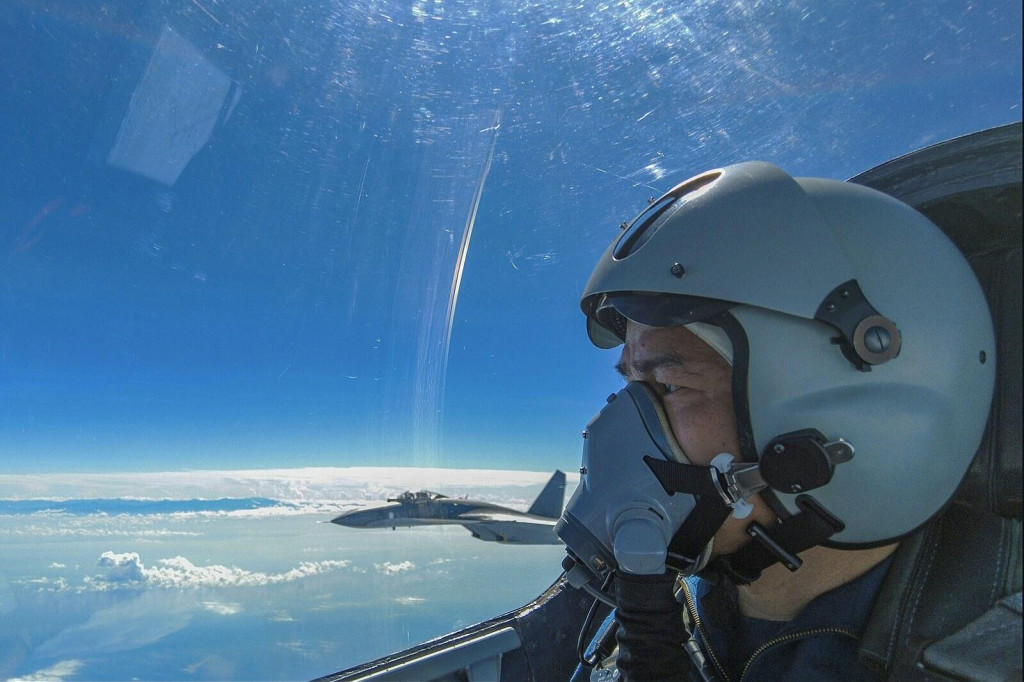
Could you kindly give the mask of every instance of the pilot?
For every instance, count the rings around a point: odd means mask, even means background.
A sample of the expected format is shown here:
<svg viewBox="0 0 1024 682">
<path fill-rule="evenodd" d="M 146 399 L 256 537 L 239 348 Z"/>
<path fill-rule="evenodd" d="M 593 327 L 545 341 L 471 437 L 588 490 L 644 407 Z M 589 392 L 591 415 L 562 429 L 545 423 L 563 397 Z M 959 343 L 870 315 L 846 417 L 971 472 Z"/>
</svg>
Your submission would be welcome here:
<svg viewBox="0 0 1024 682">
<path fill-rule="evenodd" d="M 625 381 L 641 387 L 660 416 L 677 462 L 724 472 L 755 469 L 760 480 L 746 499 L 721 498 L 679 484 L 674 491 L 704 502 L 671 523 L 674 534 L 654 570 L 624 568 L 617 540 L 615 586 L 619 675 L 628 680 L 872 680 L 857 660 L 857 645 L 899 540 L 923 525 L 952 497 L 981 440 L 993 392 L 995 341 L 985 297 L 965 258 L 935 225 L 906 205 L 871 189 L 843 182 L 792 177 L 771 164 L 753 162 L 708 172 L 679 184 L 624 228 L 598 262 L 581 300 L 592 342 L 600 348 L 622 346 L 618 369 Z M 603 472 L 591 461 L 592 484 Z M 630 485 L 616 472 L 616 490 Z"/>
</svg>

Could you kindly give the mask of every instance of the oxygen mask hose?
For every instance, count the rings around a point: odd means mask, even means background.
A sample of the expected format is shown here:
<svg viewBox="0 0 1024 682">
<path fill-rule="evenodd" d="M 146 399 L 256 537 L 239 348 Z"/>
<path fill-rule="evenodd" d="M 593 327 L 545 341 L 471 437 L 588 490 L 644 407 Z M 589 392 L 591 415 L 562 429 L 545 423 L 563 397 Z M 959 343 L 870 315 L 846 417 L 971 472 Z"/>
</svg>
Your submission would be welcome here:
<svg viewBox="0 0 1024 682">
<path fill-rule="evenodd" d="M 625 682 L 684 682 L 689 679 L 690 659 L 682 645 L 688 638 L 682 615 L 683 606 L 674 598 L 675 572 L 671 571 L 656 575 L 634 575 L 618 570 L 615 577 L 616 617 L 619 626 L 616 636 L 618 645 L 617 668 Z"/>
</svg>

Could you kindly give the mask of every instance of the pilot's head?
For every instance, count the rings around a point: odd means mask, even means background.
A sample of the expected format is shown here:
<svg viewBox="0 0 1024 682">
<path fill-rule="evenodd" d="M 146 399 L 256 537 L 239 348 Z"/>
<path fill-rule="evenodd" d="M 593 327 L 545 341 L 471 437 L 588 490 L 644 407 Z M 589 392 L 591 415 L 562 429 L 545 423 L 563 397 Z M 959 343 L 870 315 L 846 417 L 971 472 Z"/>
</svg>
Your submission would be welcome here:
<svg viewBox="0 0 1024 682">
<path fill-rule="evenodd" d="M 697 322 L 682 326 L 656 327 L 626 320 L 625 344 L 617 368 L 626 381 L 641 381 L 651 387 L 660 399 L 676 439 L 691 463 L 707 465 L 720 453 L 741 453 L 732 389 L 732 348 L 727 335 L 719 328 L 709 324 Z M 760 495 L 751 500 L 754 506 L 751 516 L 738 519 L 730 517 L 714 536 L 713 550 L 716 555 L 732 553 L 748 540 L 744 530 L 751 521 L 758 521 L 767 527 L 776 517 Z"/>
<path fill-rule="evenodd" d="M 806 491 L 799 483 L 807 472 L 774 472 L 771 489 L 754 500 L 753 518 L 765 526 L 785 524 L 811 501 L 842 524 L 828 544 L 843 548 L 878 546 L 895 540 L 923 524 L 949 500 L 968 467 L 981 438 L 992 395 L 995 359 L 992 326 L 983 292 L 964 257 L 936 226 L 905 204 L 865 187 L 837 181 L 795 178 L 767 163 L 744 163 L 703 174 L 680 184 L 654 203 L 614 240 L 593 271 L 581 301 L 591 340 L 601 348 L 623 345 L 619 368 L 627 380 L 646 382 L 659 396 L 676 440 L 691 463 L 706 464 L 723 451 L 753 463 L 792 444 L 848 442 L 855 453 L 823 463 L 833 472 L 828 482 Z M 715 554 L 732 554 L 744 541 L 749 519 L 729 519 L 715 536 Z M 822 466 L 795 456 L 785 466 Z"/>
</svg>

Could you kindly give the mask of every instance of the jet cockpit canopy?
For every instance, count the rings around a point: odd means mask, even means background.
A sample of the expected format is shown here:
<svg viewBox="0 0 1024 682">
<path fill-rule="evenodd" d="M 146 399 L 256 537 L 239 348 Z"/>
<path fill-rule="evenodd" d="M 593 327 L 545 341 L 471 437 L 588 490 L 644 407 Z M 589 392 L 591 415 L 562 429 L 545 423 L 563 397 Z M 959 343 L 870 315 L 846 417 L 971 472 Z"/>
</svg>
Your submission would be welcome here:
<svg viewBox="0 0 1024 682">
<path fill-rule="evenodd" d="M 448 497 L 439 493 L 424 490 L 414 492 L 408 491 L 396 496 L 387 498 L 387 502 L 418 502 L 431 501 Z"/>
</svg>

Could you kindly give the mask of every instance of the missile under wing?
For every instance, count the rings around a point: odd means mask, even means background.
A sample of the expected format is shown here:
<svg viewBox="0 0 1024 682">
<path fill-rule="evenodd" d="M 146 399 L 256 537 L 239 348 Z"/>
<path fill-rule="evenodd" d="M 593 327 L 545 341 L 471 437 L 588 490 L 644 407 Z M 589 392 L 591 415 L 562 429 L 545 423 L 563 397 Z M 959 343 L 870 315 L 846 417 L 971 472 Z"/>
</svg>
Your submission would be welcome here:
<svg viewBox="0 0 1024 682">
<path fill-rule="evenodd" d="M 348 512 L 332 519 L 331 523 L 354 528 L 392 528 L 428 525 L 457 524 L 465 527 L 477 538 L 488 541 L 516 544 L 561 544 L 553 529 L 562 509 L 564 498 L 565 474 L 557 469 L 526 513 L 487 502 L 458 498 L 451 498 L 439 493 L 428 491 L 407 492 L 387 500 L 386 505 Z"/>
</svg>

